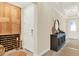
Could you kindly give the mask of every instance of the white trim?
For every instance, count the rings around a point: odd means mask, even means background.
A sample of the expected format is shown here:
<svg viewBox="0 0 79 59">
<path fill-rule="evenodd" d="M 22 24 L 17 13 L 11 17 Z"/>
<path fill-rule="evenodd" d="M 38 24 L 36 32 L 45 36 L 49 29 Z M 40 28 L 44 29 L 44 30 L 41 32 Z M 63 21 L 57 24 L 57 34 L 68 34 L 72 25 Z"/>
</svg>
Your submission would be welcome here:
<svg viewBox="0 0 79 59">
<path fill-rule="evenodd" d="M 41 56 L 49 50 L 51 49 L 49 48 L 45 50 L 38 55 Z"/>
</svg>

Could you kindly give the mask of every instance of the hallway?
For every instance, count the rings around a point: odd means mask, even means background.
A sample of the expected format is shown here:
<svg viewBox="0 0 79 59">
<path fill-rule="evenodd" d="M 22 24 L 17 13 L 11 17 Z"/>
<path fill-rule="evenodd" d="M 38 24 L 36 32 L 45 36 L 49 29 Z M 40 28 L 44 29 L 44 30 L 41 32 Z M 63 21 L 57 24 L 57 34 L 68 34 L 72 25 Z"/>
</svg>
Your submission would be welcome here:
<svg viewBox="0 0 79 59">
<path fill-rule="evenodd" d="M 65 48 L 63 48 L 57 52 L 56 52 L 52 50 L 51 50 L 44 54 L 44 56 L 79 56 L 79 45 L 78 47 L 79 43 L 79 40 L 71 39 L 67 41 L 64 47 Z"/>
</svg>

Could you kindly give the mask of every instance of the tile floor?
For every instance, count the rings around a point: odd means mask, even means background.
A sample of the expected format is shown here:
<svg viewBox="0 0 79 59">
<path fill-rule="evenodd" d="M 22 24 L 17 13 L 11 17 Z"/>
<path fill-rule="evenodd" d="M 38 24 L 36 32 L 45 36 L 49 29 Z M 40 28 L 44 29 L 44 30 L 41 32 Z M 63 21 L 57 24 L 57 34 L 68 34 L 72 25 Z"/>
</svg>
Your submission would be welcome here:
<svg viewBox="0 0 79 59">
<path fill-rule="evenodd" d="M 57 52 L 53 51 L 54 50 L 49 50 L 48 52 L 43 55 L 44 56 L 79 56 L 79 40 L 75 39 L 71 39 L 67 41 L 66 42 L 66 43 L 62 49 Z"/>
</svg>

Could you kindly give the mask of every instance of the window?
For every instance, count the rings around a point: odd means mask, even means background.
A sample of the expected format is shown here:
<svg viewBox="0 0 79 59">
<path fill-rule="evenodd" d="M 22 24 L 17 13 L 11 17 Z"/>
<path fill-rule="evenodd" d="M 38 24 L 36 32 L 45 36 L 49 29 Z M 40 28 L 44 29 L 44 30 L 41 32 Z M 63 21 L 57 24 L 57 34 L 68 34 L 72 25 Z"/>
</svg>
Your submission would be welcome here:
<svg viewBox="0 0 79 59">
<path fill-rule="evenodd" d="M 76 22 L 75 21 L 71 21 L 70 24 L 70 31 L 76 31 Z"/>
</svg>

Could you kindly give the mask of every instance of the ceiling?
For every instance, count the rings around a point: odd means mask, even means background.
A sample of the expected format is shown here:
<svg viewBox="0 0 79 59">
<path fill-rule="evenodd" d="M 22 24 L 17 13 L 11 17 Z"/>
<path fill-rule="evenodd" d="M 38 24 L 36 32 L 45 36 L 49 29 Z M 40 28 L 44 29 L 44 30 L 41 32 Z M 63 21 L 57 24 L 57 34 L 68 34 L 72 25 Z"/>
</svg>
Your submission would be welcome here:
<svg viewBox="0 0 79 59">
<path fill-rule="evenodd" d="M 56 9 L 56 10 L 64 15 L 64 17 L 79 17 L 79 3 L 77 2 L 51 2 L 47 4 L 53 8 L 51 9 Z"/>
<path fill-rule="evenodd" d="M 7 2 L 9 3 L 17 6 L 23 8 L 29 5 L 30 4 L 32 3 L 30 2 Z"/>
<path fill-rule="evenodd" d="M 50 6 L 49 7 L 56 10 L 64 16 L 65 18 L 70 17 L 79 17 L 79 3 L 77 2 L 44 2 L 46 3 Z M 23 8 L 27 6 L 33 2 L 8 2 L 12 4 L 20 7 Z"/>
</svg>

